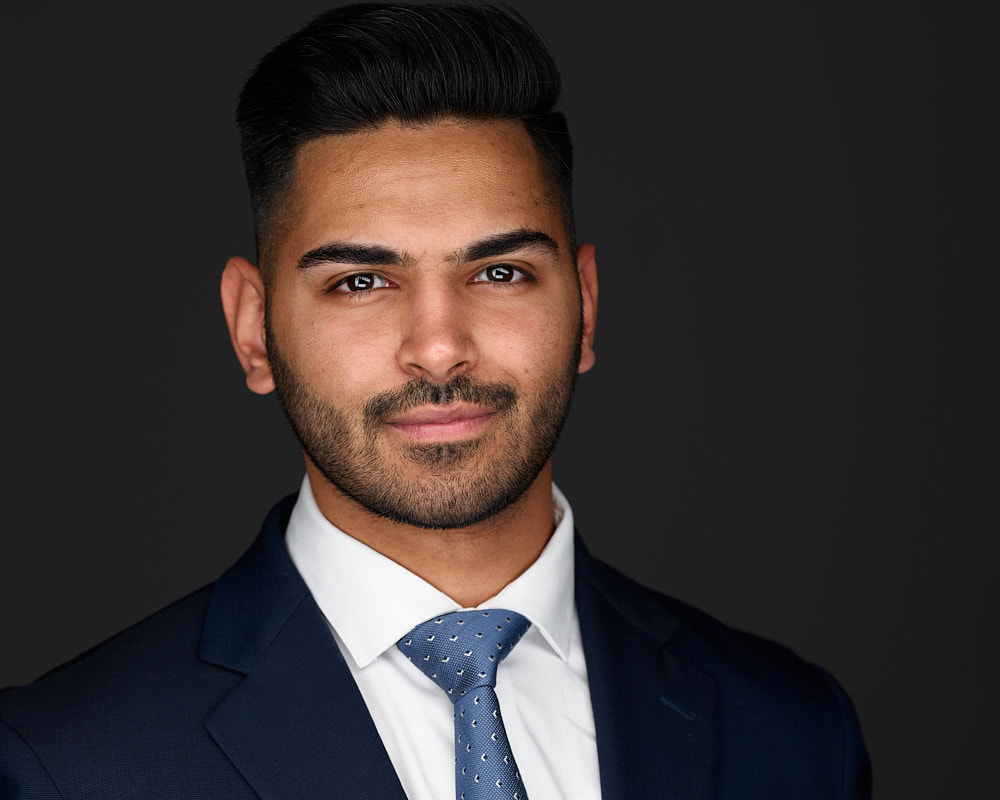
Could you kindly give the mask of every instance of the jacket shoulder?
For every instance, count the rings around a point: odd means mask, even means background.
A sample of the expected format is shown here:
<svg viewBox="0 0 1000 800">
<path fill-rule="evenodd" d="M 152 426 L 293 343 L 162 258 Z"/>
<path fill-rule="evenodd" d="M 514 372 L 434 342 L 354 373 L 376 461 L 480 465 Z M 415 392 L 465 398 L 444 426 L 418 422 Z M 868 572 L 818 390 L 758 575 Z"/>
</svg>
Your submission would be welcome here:
<svg viewBox="0 0 1000 800">
<path fill-rule="evenodd" d="M 826 682 L 815 665 L 807 663 L 787 647 L 764 637 L 734 628 L 696 607 L 676 598 L 644 586 L 606 563 L 593 558 L 588 553 L 582 572 L 584 579 L 624 617 L 656 639 L 670 642 L 671 647 L 718 676 L 727 678 L 731 675 L 765 684 L 773 682 L 786 686 L 789 679 L 799 676 L 820 687 Z"/>
<path fill-rule="evenodd" d="M 769 639 L 733 628 L 689 604 L 646 587 L 584 552 L 578 559 L 578 588 L 591 596 L 584 604 L 592 610 L 612 607 L 611 617 L 620 625 L 623 617 L 658 645 L 657 651 L 685 672 L 700 675 L 716 695 L 715 725 L 725 745 L 716 758 L 720 797 L 745 797 L 748 785 L 779 786 L 786 797 L 804 787 L 794 782 L 804 780 L 813 788 L 819 775 L 839 797 L 861 798 L 870 796 L 871 770 L 858 719 L 850 699 L 835 678 L 823 668 L 802 659 L 790 649 Z M 607 619 L 599 626 L 608 629 Z"/>
<path fill-rule="evenodd" d="M 168 605 L 70 660 L 52 669 L 25 686 L 8 688 L 0 692 L 0 715 L 8 708 L 15 708 L 22 702 L 37 702 L 49 695 L 71 690 L 76 691 L 100 690 L 105 683 L 113 682 L 117 684 L 146 676 L 154 679 L 157 674 L 176 667 L 188 656 L 194 659 L 211 589 L 208 585 Z"/>
<path fill-rule="evenodd" d="M 150 769 L 135 779 L 164 783 L 167 775 L 184 776 L 184 761 L 220 759 L 204 725 L 205 717 L 243 676 L 198 658 L 199 642 L 212 590 L 208 586 L 176 602 L 27 685 L 0 692 L 0 796 L 34 797 L 91 796 L 98 786 L 114 797 L 108 777 L 128 764 L 148 764 Z M 225 778 L 215 789 L 224 797 L 235 779 Z M 144 796 L 131 783 L 134 796 Z M 151 797 L 161 790 L 150 785 Z"/>
</svg>

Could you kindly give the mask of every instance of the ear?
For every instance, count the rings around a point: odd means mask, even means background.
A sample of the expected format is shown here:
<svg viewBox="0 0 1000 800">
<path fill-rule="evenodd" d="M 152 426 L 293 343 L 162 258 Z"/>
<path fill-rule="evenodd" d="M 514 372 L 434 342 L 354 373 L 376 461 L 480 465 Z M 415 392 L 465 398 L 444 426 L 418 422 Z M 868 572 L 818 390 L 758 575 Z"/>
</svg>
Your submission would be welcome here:
<svg viewBox="0 0 1000 800">
<path fill-rule="evenodd" d="M 582 373 L 587 371 L 595 364 L 596 356 L 594 349 L 598 292 L 598 283 L 596 265 L 596 255 L 595 246 L 589 242 L 579 246 L 577 257 L 577 265 L 579 282 L 582 301 L 582 313 L 583 321 L 581 355 L 578 371 Z"/>
<path fill-rule="evenodd" d="M 235 257 L 228 260 L 222 275 L 221 284 L 221 299 L 232 343 L 237 357 L 246 375 L 246 382 L 249 389 L 257 394 L 267 394 L 275 388 L 266 351 L 265 338 L 265 288 L 258 268 L 245 259 Z"/>
</svg>

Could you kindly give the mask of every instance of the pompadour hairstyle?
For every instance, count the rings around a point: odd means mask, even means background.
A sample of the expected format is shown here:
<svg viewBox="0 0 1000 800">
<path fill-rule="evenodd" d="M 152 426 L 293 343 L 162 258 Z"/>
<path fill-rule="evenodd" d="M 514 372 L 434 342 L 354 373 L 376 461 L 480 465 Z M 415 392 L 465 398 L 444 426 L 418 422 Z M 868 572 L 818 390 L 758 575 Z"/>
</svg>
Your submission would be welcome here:
<svg viewBox="0 0 1000 800">
<path fill-rule="evenodd" d="M 391 120 L 405 124 L 424 123 L 450 117 L 478 120 L 515 119 L 523 121 L 563 210 L 568 236 L 573 239 L 572 188 L 572 145 L 564 114 L 554 111 L 561 89 L 559 70 L 540 37 L 515 10 L 497 5 L 446 3 L 427 5 L 360 3 L 329 10 L 281 43 L 263 58 L 241 91 L 237 112 L 243 158 L 254 212 L 259 258 L 272 225 L 279 215 L 282 199 L 292 180 L 295 155 L 303 144 L 321 136 L 371 130 Z"/>
</svg>

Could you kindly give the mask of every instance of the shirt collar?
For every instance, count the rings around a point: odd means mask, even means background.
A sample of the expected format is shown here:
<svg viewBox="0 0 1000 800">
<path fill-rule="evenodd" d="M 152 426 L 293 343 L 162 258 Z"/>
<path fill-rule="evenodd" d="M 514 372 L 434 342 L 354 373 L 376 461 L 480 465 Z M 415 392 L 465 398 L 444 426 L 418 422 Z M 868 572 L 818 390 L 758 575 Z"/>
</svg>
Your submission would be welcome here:
<svg viewBox="0 0 1000 800">
<path fill-rule="evenodd" d="M 459 610 L 461 606 L 418 576 L 340 530 L 322 515 L 306 476 L 286 530 L 286 546 L 305 583 L 358 667 L 366 667 L 419 623 L 437 615 Z M 569 503 L 556 486 L 552 485 L 555 529 L 542 552 L 529 568 L 479 608 L 506 608 L 528 618 L 563 661 L 568 657 L 574 610 L 573 517 Z"/>
</svg>

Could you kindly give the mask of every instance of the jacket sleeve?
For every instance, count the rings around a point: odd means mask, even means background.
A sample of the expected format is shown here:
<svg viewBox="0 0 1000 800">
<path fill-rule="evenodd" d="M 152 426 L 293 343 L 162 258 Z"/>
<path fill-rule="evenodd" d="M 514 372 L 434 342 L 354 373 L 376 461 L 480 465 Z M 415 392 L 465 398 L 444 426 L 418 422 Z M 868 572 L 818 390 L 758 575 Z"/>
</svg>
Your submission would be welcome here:
<svg viewBox="0 0 1000 800">
<path fill-rule="evenodd" d="M 50 775 L 29 744 L 19 733 L 0 719 L 0 800 L 55 800 L 63 797 L 52 780 Z"/>
<path fill-rule="evenodd" d="M 872 793 L 872 772 L 869 756 L 863 738 L 857 714 L 847 694 L 832 675 L 821 667 L 817 667 L 825 680 L 836 700 L 840 711 L 842 736 L 841 787 L 840 800 L 870 800 Z"/>
</svg>

